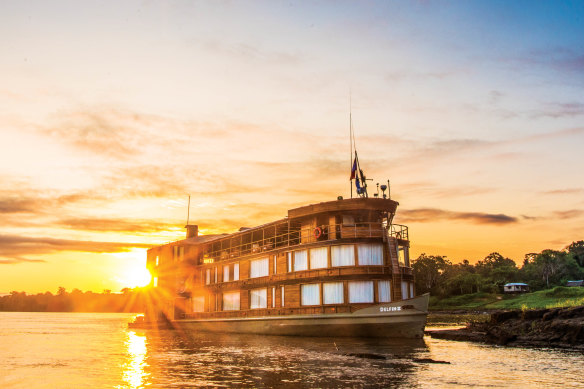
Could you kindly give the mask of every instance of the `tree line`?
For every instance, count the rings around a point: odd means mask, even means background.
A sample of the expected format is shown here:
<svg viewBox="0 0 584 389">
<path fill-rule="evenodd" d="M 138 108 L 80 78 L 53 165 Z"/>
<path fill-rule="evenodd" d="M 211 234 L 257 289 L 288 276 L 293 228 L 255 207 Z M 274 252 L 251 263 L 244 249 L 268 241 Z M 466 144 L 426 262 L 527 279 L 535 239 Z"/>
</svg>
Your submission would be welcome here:
<svg viewBox="0 0 584 389">
<path fill-rule="evenodd" d="M 64 287 L 59 287 L 56 294 L 49 292 L 28 295 L 24 292 L 19 292 L 13 291 L 8 295 L 0 296 L 0 311 L 41 312 L 144 312 L 146 297 L 146 291 L 142 288 L 126 288 L 122 289 L 121 293 L 113 293 L 109 290 L 105 290 L 101 293 L 96 293 L 89 291 L 83 292 L 77 288 L 68 293 Z"/>
<path fill-rule="evenodd" d="M 518 267 L 514 261 L 501 255 L 497 252 L 493 252 L 472 266 L 467 259 L 455 265 L 444 256 L 438 256 L 422 254 L 412 263 L 415 280 L 416 290 L 418 294 L 429 292 L 434 295 L 445 297 L 479 292 L 492 293 L 502 293 L 504 284 L 512 282 L 521 282 L 529 285 L 531 291 L 545 289 L 555 286 L 565 286 L 568 280 L 584 280 L 584 241 L 578 241 L 571 244 L 562 250 L 544 250 L 539 253 L 530 253 L 525 255 L 522 266 Z"/>
</svg>

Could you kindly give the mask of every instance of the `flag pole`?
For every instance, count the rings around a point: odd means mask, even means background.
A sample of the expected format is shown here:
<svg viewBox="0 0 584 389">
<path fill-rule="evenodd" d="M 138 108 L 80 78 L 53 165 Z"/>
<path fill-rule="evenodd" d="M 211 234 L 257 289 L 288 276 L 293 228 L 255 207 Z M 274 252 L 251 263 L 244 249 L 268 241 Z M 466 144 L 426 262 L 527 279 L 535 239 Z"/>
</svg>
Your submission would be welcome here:
<svg viewBox="0 0 584 389">
<path fill-rule="evenodd" d="M 350 95 L 350 124 L 349 128 L 350 132 L 350 169 L 351 173 L 350 184 L 350 193 L 351 199 L 353 198 L 353 194 L 352 171 L 353 163 L 352 158 L 353 150 L 353 146 L 352 125 L 352 111 L 351 92 Z"/>
</svg>

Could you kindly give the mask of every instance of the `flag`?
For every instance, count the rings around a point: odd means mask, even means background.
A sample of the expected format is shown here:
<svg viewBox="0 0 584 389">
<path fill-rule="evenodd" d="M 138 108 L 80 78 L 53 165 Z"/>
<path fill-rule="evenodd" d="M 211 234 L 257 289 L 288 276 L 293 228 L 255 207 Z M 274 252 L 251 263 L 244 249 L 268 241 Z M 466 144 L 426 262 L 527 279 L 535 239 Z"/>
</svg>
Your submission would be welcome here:
<svg viewBox="0 0 584 389">
<path fill-rule="evenodd" d="M 351 173 L 350 180 L 355 179 L 356 175 L 357 165 L 356 159 L 355 157 L 351 171 Z"/>
</svg>

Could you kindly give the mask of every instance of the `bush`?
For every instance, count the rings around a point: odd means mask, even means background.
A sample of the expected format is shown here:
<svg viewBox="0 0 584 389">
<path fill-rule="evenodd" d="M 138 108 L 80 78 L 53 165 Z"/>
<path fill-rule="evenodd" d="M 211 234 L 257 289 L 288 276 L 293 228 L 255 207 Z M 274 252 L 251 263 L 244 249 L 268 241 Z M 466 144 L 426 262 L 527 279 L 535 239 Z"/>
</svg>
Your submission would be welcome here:
<svg viewBox="0 0 584 389">
<path fill-rule="evenodd" d="M 548 297 L 563 297 L 567 298 L 574 297 L 580 297 L 584 296 L 584 290 L 577 287 L 569 287 L 557 286 L 544 294 Z"/>
</svg>

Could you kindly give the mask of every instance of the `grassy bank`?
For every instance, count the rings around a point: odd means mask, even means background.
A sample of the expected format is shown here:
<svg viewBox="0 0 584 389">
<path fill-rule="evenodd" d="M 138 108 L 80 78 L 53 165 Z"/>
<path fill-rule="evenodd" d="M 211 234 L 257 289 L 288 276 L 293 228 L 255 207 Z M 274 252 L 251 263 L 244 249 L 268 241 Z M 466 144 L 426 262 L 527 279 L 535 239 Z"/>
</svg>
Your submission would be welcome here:
<svg viewBox="0 0 584 389">
<path fill-rule="evenodd" d="M 556 287 L 551 289 L 517 295 L 511 295 L 480 293 L 470 294 L 445 298 L 431 297 L 430 304 L 430 310 L 470 310 L 493 309 L 538 309 L 543 308 L 566 307 L 584 305 L 584 288 L 578 288 Z"/>
</svg>

